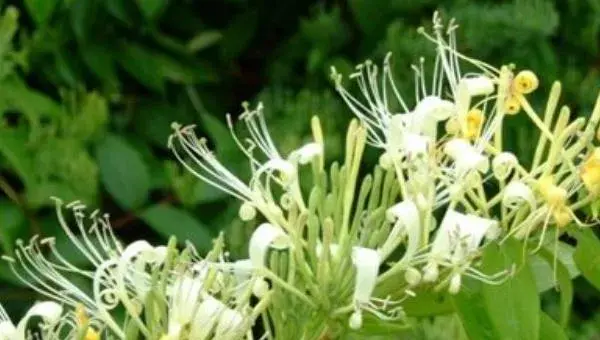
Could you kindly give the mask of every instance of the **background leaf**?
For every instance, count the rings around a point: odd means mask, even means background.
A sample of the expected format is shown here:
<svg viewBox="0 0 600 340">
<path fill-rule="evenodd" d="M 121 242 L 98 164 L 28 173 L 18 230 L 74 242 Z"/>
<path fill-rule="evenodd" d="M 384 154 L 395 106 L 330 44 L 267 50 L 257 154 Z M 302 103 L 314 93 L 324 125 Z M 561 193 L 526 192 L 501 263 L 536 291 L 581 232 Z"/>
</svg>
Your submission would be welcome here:
<svg viewBox="0 0 600 340">
<path fill-rule="evenodd" d="M 184 210 L 165 204 L 159 204 L 150 207 L 141 212 L 139 216 L 154 230 L 165 237 L 173 236 L 177 237 L 178 242 L 190 241 L 199 251 L 203 253 L 211 249 L 213 236 L 209 231 L 209 229 L 201 223 L 193 216 Z"/>
<path fill-rule="evenodd" d="M 50 18 L 51 15 L 59 0 L 26 0 L 24 1 L 29 13 L 36 23 L 38 25 L 42 26 L 46 24 Z"/>
<path fill-rule="evenodd" d="M 96 153 L 99 166 L 101 179 L 107 190 L 122 207 L 132 209 L 136 208 L 145 203 L 148 197 L 150 182 L 150 178 L 149 171 L 141 156 L 137 150 L 130 146 L 128 142 L 121 137 L 109 134 L 97 146 Z"/>
<path fill-rule="evenodd" d="M 591 230 L 585 229 L 577 232 L 575 235 L 577 239 L 577 245 L 573 256 L 574 260 L 582 275 L 584 277 L 593 285 L 598 289 L 600 289 L 600 242 Z"/>
</svg>

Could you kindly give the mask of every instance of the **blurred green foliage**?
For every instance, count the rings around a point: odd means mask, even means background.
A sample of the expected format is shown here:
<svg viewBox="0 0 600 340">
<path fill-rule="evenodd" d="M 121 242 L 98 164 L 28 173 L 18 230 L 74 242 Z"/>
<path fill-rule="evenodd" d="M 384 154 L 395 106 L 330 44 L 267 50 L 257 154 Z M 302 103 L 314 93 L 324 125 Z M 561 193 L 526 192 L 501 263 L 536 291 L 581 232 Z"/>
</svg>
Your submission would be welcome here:
<svg viewBox="0 0 600 340">
<path fill-rule="evenodd" d="M 205 250 L 219 230 L 228 232 L 233 255 L 240 253 L 249 228 L 235 218 L 238 206 L 182 169 L 165 148 L 172 121 L 198 124 L 209 138 L 219 157 L 243 177 L 246 163 L 228 136 L 224 113 L 239 114 L 242 100 L 263 101 L 271 131 L 285 153 L 310 137 L 309 120 L 314 113 L 320 115 L 327 135 L 327 157 L 339 159 L 345 126 L 351 117 L 333 90 L 328 77 L 331 64 L 343 73 L 350 73 L 356 63 L 368 57 L 378 62 L 390 50 L 397 79 L 403 93 L 413 93 L 410 64 L 431 60 L 431 46 L 416 30 L 421 25 L 429 25 L 432 12 L 437 9 L 460 22 L 459 49 L 492 64 L 515 63 L 517 67 L 536 70 L 542 85 L 538 92 L 545 93 L 554 79 L 562 79 L 565 99 L 578 114 L 588 114 L 600 87 L 599 74 L 600 0 L 429 1 L 377 0 L 263 2 L 244 0 L 209 1 L 127 0 L 28 0 L 20 1 L 1 1 L 0 36 L 0 190 L 0 245 L 2 252 L 11 253 L 15 240 L 36 234 L 53 235 L 56 223 L 49 196 L 57 196 L 66 201 L 77 199 L 110 212 L 119 234 L 126 239 L 144 237 L 160 241 L 173 232 L 180 239 L 189 239 Z M 575 302 L 585 313 L 575 313 L 573 335 L 587 336 L 591 325 L 598 324 L 597 308 L 576 295 Z M 521 152 L 529 150 L 528 133 L 516 117 L 507 128 L 511 130 L 513 147 Z M 0 266 L 0 278 L 9 282 L 10 278 Z M 577 291 L 587 291 L 580 281 Z"/>
</svg>

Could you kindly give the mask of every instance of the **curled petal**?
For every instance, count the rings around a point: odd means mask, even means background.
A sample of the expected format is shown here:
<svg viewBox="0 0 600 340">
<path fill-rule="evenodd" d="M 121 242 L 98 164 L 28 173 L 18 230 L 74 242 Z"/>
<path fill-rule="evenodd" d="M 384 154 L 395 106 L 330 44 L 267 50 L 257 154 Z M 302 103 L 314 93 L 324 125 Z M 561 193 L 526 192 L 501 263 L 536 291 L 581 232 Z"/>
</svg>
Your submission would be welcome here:
<svg viewBox="0 0 600 340">
<path fill-rule="evenodd" d="M 512 209 L 516 209 L 520 207 L 524 204 L 527 204 L 531 211 L 536 210 L 536 202 L 534 194 L 531 188 L 524 183 L 519 181 L 514 181 L 509 183 L 505 189 L 502 199 L 502 205 L 507 208 Z"/>
<path fill-rule="evenodd" d="M 505 180 L 511 173 L 515 169 L 518 164 L 518 160 L 514 154 L 509 152 L 502 152 L 494 157 L 492 164 L 492 171 L 495 177 L 500 180 Z"/>
<path fill-rule="evenodd" d="M 256 268 L 260 268 L 264 267 L 269 248 L 272 247 L 279 249 L 285 249 L 289 247 L 290 243 L 289 237 L 283 230 L 268 223 L 263 223 L 255 230 L 251 237 L 249 244 L 249 255 L 252 265 Z"/>
</svg>

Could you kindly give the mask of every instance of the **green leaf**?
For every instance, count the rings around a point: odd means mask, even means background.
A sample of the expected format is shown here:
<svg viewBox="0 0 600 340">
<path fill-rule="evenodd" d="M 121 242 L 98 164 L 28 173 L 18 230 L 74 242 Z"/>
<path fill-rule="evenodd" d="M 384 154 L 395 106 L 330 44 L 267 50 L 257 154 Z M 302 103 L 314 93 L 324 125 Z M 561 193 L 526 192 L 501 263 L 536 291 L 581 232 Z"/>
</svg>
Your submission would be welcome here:
<svg viewBox="0 0 600 340">
<path fill-rule="evenodd" d="M 163 66 L 160 59 L 155 57 L 155 53 L 138 45 L 129 43 L 123 43 L 120 47 L 120 52 L 117 60 L 124 69 L 141 83 L 149 88 L 162 93 L 164 90 L 164 76 L 162 72 Z"/>
<path fill-rule="evenodd" d="M 25 216 L 20 208 L 12 202 L 4 200 L 0 200 L 0 245 L 5 253 L 11 254 L 13 252 L 14 244 L 21 232 L 25 230 L 26 226 L 26 220 Z"/>
<path fill-rule="evenodd" d="M 543 248 L 540 253 L 546 260 L 550 266 L 554 268 L 554 272 L 549 273 L 550 277 L 552 277 L 553 281 L 556 280 L 553 285 L 558 284 L 558 288 L 560 292 L 560 326 L 567 327 L 569 321 L 574 292 L 571 276 L 568 268 L 559 260 L 555 260 L 555 256 L 552 251 Z M 554 280 L 554 273 L 556 277 Z"/>
<path fill-rule="evenodd" d="M 97 145 L 97 158 L 100 171 L 101 180 L 108 192 L 115 198 L 116 202 L 124 208 L 131 209 L 137 208 L 146 202 L 150 187 L 150 179 L 149 170 L 142 157 L 137 150 L 130 145 L 127 141 L 120 137 L 115 135 L 108 135 Z"/>
<path fill-rule="evenodd" d="M 72 28 L 76 38 L 81 42 L 85 41 L 89 35 L 92 24 L 97 14 L 97 1 L 88 0 L 86 1 L 73 1 L 69 8 L 70 12 L 70 20 Z"/>
<path fill-rule="evenodd" d="M 369 37 L 373 37 L 384 32 L 388 20 L 382 19 L 389 15 L 389 0 L 349 0 L 349 6 L 356 21 L 364 34 Z M 379 18 L 376 20 L 373 18 Z"/>
<path fill-rule="evenodd" d="M 176 83 L 188 84 L 205 83 L 213 83 L 218 80 L 219 76 L 218 72 L 210 64 L 198 61 L 193 63 L 187 63 L 167 56 L 162 54 L 155 54 L 154 56 L 161 66 L 160 74 L 161 74 L 166 78 Z"/>
<path fill-rule="evenodd" d="M 204 253 L 208 251 L 212 248 L 212 242 L 213 236 L 210 232 L 208 227 L 204 225 L 193 216 L 184 210 L 165 204 L 158 204 L 145 209 L 139 216 L 143 220 L 154 230 L 166 238 L 173 236 L 180 242 L 190 241 L 200 252 Z"/>
<path fill-rule="evenodd" d="M 146 19 L 151 20 L 155 20 L 162 11 L 167 4 L 167 0 L 137 0 L 137 3 L 142 13 Z"/>
<path fill-rule="evenodd" d="M 187 45 L 187 49 L 192 52 L 197 52 L 201 50 L 205 49 L 213 45 L 221 40 L 223 36 L 220 31 L 213 30 L 205 31 L 201 32 L 195 36 L 189 41 Z"/>
<path fill-rule="evenodd" d="M 489 314 L 484 300 L 482 296 L 482 283 L 467 277 L 464 281 L 463 286 L 458 294 L 454 296 L 452 300 L 457 314 L 459 317 L 466 333 L 470 339 L 500 339 L 500 334 L 495 328 Z"/>
<path fill-rule="evenodd" d="M 555 287 L 554 273 L 552 264 L 553 260 L 549 261 L 538 253 L 529 258 L 529 264 L 534 274 L 539 294 Z M 573 279 L 581 274 L 575 263 L 573 259 L 573 254 L 575 250 L 575 247 L 559 241 L 558 248 L 558 255 L 557 259 L 568 272 L 570 279 Z M 552 253 L 554 252 L 553 246 L 543 248 L 544 251 Z"/>
<path fill-rule="evenodd" d="M 435 315 L 447 314 L 453 312 L 453 307 L 452 302 L 448 295 L 444 294 L 435 293 L 425 290 L 421 291 L 416 291 L 417 296 L 413 298 L 409 298 L 403 303 L 403 307 L 407 315 L 411 317 L 425 317 Z"/>
<path fill-rule="evenodd" d="M 119 82 L 117 75 L 114 58 L 112 52 L 108 47 L 95 43 L 90 43 L 83 46 L 79 50 L 82 55 L 82 59 L 91 70 L 97 77 L 108 85 L 116 90 Z"/>
<path fill-rule="evenodd" d="M 541 312 L 539 316 L 540 329 L 539 340 L 567 340 L 568 338 L 563 329 L 560 325 L 555 322 L 552 318 L 545 313 Z"/>
<path fill-rule="evenodd" d="M 30 15 L 38 26 L 42 26 L 46 24 L 49 20 L 52 13 L 58 2 L 58 0 L 25 0 L 25 5 Z"/>
<path fill-rule="evenodd" d="M 502 339 L 538 339 L 539 325 L 540 302 L 533 274 L 526 260 L 522 258 L 523 254 L 522 245 L 518 242 L 510 240 L 500 247 L 492 244 L 485 249 L 482 267 L 489 273 L 497 272 L 508 269 L 517 264 L 517 271 L 513 277 L 499 285 L 483 285 L 482 294 L 490 317 Z"/>
<path fill-rule="evenodd" d="M 11 129 L 0 129 L 0 153 L 2 156 L 8 163 L 10 167 L 19 177 L 24 183 L 26 187 L 34 184 L 35 182 L 33 167 L 32 162 L 33 162 L 30 148 L 27 145 L 27 137 L 23 131 L 18 131 Z"/>
<path fill-rule="evenodd" d="M 483 255 L 482 272 L 492 274 L 511 268 L 516 264 L 517 271 L 511 278 L 501 284 L 484 284 L 466 279 L 460 293 L 454 299 L 454 304 L 466 332 L 471 339 L 537 339 L 539 332 L 539 324 L 540 302 L 533 274 L 527 262 L 522 260 L 522 247 L 517 241 L 509 240 L 501 246 L 493 244 L 486 247 Z"/>
<path fill-rule="evenodd" d="M 576 264 L 584 277 L 595 287 L 600 290 L 600 242 L 591 229 L 585 229 L 577 232 L 575 236 L 577 239 L 577 245 L 573 257 Z"/>
<path fill-rule="evenodd" d="M 221 47 L 221 54 L 224 59 L 229 60 L 237 58 L 249 45 L 256 32 L 258 21 L 258 16 L 256 11 L 248 11 L 233 18 L 224 32 Z"/>
</svg>

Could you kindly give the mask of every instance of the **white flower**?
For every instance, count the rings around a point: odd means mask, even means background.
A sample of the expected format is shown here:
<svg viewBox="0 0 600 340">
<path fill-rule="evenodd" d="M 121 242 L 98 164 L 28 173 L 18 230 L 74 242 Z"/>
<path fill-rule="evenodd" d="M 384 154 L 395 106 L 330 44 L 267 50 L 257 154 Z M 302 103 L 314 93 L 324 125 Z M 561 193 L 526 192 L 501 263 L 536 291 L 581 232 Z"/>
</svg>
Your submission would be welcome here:
<svg viewBox="0 0 600 340">
<path fill-rule="evenodd" d="M 493 234 L 499 223 L 495 220 L 483 218 L 475 215 L 459 213 L 453 210 L 448 210 L 445 215 L 438 230 L 430 252 L 432 258 L 450 261 L 454 263 L 469 259 L 469 255 L 478 250 L 479 246 L 486 235 Z"/>
<path fill-rule="evenodd" d="M 42 322 L 39 326 L 44 340 L 58 340 L 59 336 L 58 332 L 63 312 L 63 308 L 57 303 L 52 301 L 36 302 L 20 320 L 16 327 L 11 321 L 3 307 L 0 304 L 0 340 L 26 340 L 33 339 L 28 328 L 28 323 L 32 317 L 41 317 Z"/>
<path fill-rule="evenodd" d="M 460 284 L 460 275 L 465 274 L 483 281 L 490 282 L 499 275 L 488 276 L 476 270 L 470 265 L 474 255 L 478 253 L 480 245 L 485 237 L 491 238 L 497 236 L 498 230 L 498 222 L 494 220 L 483 218 L 473 215 L 459 213 L 453 210 L 448 210 L 445 215 L 443 220 L 433 242 L 429 255 L 429 261 L 424 268 L 423 280 L 427 282 L 432 282 L 438 279 L 439 273 L 438 265 L 450 268 L 452 272 L 449 278 L 450 282 L 449 291 L 454 294 L 458 291 Z"/>
<path fill-rule="evenodd" d="M 76 236 L 66 222 L 62 213 L 62 204 L 61 200 L 56 200 L 56 210 L 61 226 L 66 234 L 82 255 L 94 265 L 95 271 L 84 270 L 73 265 L 56 249 L 54 237 L 39 240 L 37 236 L 33 237 L 27 245 L 21 241 L 17 241 L 17 247 L 14 258 L 4 257 L 14 274 L 23 282 L 37 292 L 55 301 L 59 301 L 74 308 L 81 305 L 92 314 L 92 317 L 101 320 L 104 327 L 108 327 L 118 337 L 124 337 L 123 331 L 114 318 L 108 312 L 117 305 L 115 290 L 116 283 L 114 275 L 115 265 L 111 265 L 122 252 L 122 247 L 113 235 L 107 215 L 99 216 L 98 211 L 94 211 L 89 217 L 91 224 L 90 228 L 85 228 L 85 221 L 84 206 L 77 201 L 66 206 L 72 210 L 80 236 Z M 92 281 L 96 295 L 90 296 L 71 281 L 67 274 L 78 275 L 83 278 Z M 47 246 L 51 254 L 56 258 L 56 262 L 49 261 L 45 256 L 41 246 Z"/>
</svg>

